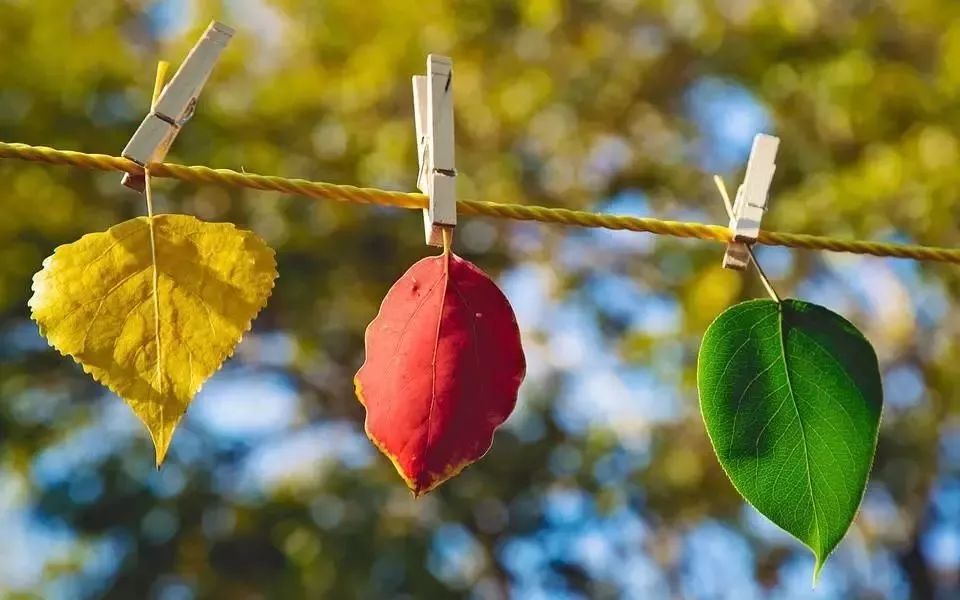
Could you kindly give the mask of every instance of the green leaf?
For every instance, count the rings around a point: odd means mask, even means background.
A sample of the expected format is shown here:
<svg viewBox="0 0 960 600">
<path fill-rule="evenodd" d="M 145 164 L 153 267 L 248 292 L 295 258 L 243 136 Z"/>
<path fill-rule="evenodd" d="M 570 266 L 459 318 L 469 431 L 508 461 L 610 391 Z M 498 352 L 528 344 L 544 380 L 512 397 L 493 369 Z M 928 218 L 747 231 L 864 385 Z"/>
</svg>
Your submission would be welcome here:
<svg viewBox="0 0 960 600">
<path fill-rule="evenodd" d="M 845 535 L 861 501 L 875 452 L 882 401 L 882 390 L 877 359 L 872 346 L 851 323 L 823 307 L 795 300 L 782 301 L 756 300 L 738 304 L 721 314 L 708 329 L 701 345 L 698 362 L 698 383 L 701 412 L 717 457 L 739 493 L 765 516 L 808 546 L 816 558 L 814 582 L 827 557 Z"/>
</svg>

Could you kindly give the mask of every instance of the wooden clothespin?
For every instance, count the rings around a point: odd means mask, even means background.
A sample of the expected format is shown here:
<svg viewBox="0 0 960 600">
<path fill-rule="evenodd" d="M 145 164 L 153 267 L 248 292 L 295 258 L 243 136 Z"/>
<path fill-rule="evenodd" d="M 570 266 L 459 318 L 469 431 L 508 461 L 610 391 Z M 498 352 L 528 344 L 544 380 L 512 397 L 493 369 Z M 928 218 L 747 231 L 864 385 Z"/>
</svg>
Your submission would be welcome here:
<svg viewBox="0 0 960 600">
<path fill-rule="evenodd" d="M 419 166 L 417 186 L 429 199 L 429 207 L 423 210 L 426 244 L 443 247 L 443 229 L 456 227 L 457 215 L 456 202 L 452 78 L 452 58 L 431 54 L 427 58 L 427 75 L 413 77 L 414 106 Z"/>
<path fill-rule="evenodd" d="M 745 270 L 750 260 L 748 246 L 756 242 L 759 235 L 762 218 L 767 206 L 769 189 L 776 168 L 775 161 L 780 138 L 765 134 L 757 134 L 754 139 L 744 179 L 737 192 L 729 222 L 729 227 L 733 235 L 733 241 L 727 244 L 722 267 L 737 270 Z"/>
<path fill-rule="evenodd" d="M 122 156 L 144 167 L 151 163 L 162 161 L 184 123 L 190 119 L 194 113 L 199 95 L 222 52 L 234 34 L 234 30 L 227 25 L 214 21 L 208 27 L 164 89 L 155 105 L 142 122 L 122 152 Z M 143 193 L 144 187 L 143 175 L 126 173 L 122 179 L 122 184 Z"/>
</svg>

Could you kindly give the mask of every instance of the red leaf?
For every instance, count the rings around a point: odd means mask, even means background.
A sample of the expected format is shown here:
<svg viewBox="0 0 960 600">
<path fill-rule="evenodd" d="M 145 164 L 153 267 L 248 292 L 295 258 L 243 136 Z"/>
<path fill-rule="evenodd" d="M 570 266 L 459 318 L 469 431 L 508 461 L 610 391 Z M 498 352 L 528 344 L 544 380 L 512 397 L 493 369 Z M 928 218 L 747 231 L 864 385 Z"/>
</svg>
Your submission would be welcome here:
<svg viewBox="0 0 960 600">
<path fill-rule="evenodd" d="M 355 377 L 357 397 L 367 410 L 365 429 L 369 438 L 390 459 L 415 495 L 425 494 L 483 456 L 490 447 L 495 429 L 505 421 L 515 406 L 518 389 L 525 372 L 525 361 L 515 316 L 505 296 L 493 282 L 474 265 L 453 254 L 426 258 L 413 265 L 391 288 L 366 332 L 366 360 Z"/>
</svg>

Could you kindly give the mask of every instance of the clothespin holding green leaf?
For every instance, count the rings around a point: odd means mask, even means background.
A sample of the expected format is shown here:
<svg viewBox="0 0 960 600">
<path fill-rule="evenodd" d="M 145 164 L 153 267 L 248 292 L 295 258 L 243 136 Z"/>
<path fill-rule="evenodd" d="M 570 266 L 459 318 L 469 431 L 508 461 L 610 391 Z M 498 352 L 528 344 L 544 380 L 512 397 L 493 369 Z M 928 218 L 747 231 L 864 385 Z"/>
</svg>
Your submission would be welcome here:
<svg viewBox="0 0 960 600">
<path fill-rule="evenodd" d="M 749 246 L 757 241 L 763 214 L 766 210 L 769 190 L 773 175 L 776 169 L 775 160 L 779 144 L 780 138 L 765 134 L 757 134 L 754 139 L 743 182 L 738 189 L 733 206 L 727 208 L 730 215 L 729 226 L 734 238 L 727 246 L 724 256 L 723 267 L 743 271 L 750 262 Z"/>
</svg>

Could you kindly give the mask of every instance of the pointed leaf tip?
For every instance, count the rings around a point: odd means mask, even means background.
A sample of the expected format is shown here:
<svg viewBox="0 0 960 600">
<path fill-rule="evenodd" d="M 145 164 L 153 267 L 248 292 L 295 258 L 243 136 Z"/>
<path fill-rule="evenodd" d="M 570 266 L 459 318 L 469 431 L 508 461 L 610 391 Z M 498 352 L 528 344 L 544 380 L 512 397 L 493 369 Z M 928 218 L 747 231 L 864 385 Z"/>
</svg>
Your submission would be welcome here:
<svg viewBox="0 0 960 600">
<path fill-rule="evenodd" d="M 150 246 L 150 221 L 145 217 L 129 220 L 56 249 L 35 276 L 29 306 L 42 334 L 59 352 L 72 357 L 89 374 L 124 399 L 147 428 L 154 443 L 158 468 L 163 462 L 175 430 L 193 396 L 230 355 L 258 312 L 265 306 L 277 274 L 273 251 L 257 236 L 227 223 L 206 223 L 187 215 L 160 215 L 153 218 L 156 247 L 156 264 Z"/>
<path fill-rule="evenodd" d="M 729 308 L 710 325 L 702 341 L 698 361 L 698 386 L 702 416 L 718 459 L 739 493 L 765 516 L 808 546 L 815 557 L 814 584 L 828 557 L 847 532 L 862 499 L 875 452 L 882 404 L 882 389 L 877 358 L 871 345 L 851 323 L 823 307 L 795 300 L 784 300 L 781 304 L 768 300 L 752 300 Z"/>
<path fill-rule="evenodd" d="M 156 467 L 159 472 L 166 458 L 176 425 L 174 423 L 165 430 L 151 427 L 145 423 L 151 438 L 155 451 L 155 457 Z"/>
<path fill-rule="evenodd" d="M 391 288 L 366 333 L 366 359 L 355 379 L 358 400 L 366 407 L 365 429 L 369 438 L 391 461 L 416 498 L 421 497 L 483 456 L 491 445 L 495 429 L 504 422 L 514 408 L 526 367 L 518 326 L 510 304 L 495 284 L 475 266 L 452 253 L 423 259 L 411 267 Z"/>
</svg>

